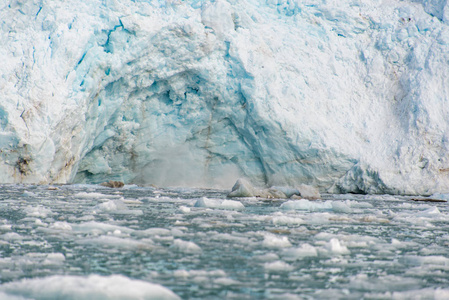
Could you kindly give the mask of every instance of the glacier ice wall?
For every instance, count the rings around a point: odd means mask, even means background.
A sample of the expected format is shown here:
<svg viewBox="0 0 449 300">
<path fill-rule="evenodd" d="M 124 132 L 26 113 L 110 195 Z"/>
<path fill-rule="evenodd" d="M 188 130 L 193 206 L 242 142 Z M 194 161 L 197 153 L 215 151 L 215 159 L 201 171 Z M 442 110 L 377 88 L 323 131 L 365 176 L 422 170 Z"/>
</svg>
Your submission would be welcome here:
<svg viewBox="0 0 449 300">
<path fill-rule="evenodd" d="M 237 177 L 245 176 L 258 185 L 295 185 L 301 183 L 313 184 L 332 192 L 396 193 L 422 194 L 449 191 L 449 102 L 449 6 L 445 0 L 399 1 L 394 0 L 328 1 L 270 0 L 162 1 L 114 0 L 72 1 L 1 1 L 0 4 L 0 177 L 0 182 L 51 183 L 81 182 L 96 183 L 112 179 L 139 184 L 174 185 L 231 186 Z"/>
</svg>

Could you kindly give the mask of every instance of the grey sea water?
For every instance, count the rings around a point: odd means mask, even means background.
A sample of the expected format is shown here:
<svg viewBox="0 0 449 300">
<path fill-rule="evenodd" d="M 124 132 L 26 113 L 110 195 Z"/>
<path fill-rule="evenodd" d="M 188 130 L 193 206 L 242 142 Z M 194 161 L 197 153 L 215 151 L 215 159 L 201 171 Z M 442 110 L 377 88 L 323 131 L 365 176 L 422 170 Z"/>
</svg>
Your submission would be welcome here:
<svg viewBox="0 0 449 300">
<path fill-rule="evenodd" d="M 160 189 L 148 187 L 126 186 L 120 190 L 91 185 L 65 185 L 56 187 L 23 185 L 1 185 L 0 190 L 0 287 L 1 297 L 29 297 L 37 299 L 57 299 L 63 291 L 55 291 L 43 294 L 35 289 L 27 292 L 27 283 L 14 290 L 10 284 L 53 276 L 53 281 L 70 281 L 71 276 L 87 277 L 94 274 L 103 276 L 120 275 L 132 281 L 143 281 L 162 285 L 184 299 L 449 299 L 449 211 L 447 203 L 416 202 L 405 196 L 325 195 L 319 201 L 244 198 L 246 199 L 225 199 L 228 191 L 201 189 Z"/>
</svg>

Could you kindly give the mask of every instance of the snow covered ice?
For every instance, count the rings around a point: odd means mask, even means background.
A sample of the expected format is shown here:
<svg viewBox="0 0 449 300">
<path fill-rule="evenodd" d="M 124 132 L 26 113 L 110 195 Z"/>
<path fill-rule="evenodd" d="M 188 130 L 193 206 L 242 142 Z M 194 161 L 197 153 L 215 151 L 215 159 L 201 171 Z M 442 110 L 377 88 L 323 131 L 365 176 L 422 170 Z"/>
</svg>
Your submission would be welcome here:
<svg viewBox="0 0 449 300">
<path fill-rule="evenodd" d="M 257 185 L 296 185 L 303 183 L 320 187 L 322 191 L 415 194 L 429 194 L 449 191 L 448 134 L 449 38 L 448 19 L 449 9 L 445 1 L 298 1 L 294 0 L 138 1 L 35 1 L 4 1 L 0 3 L 0 55 L 2 62 L 0 73 L 0 182 L 47 183 L 98 183 L 109 180 L 119 180 L 128 183 L 164 186 L 230 186 L 238 177 L 245 177 Z"/>
<path fill-rule="evenodd" d="M 447 299 L 449 295 L 449 208 L 447 203 L 411 202 L 411 196 L 323 195 L 323 200 L 295 200 L 256 198 L 242 198 L 240 207 L 225 198 L 229 190 L 192 189 L 161 189 L 131 186 L 118 190 L 95 185 L 64 185 L 49 191 L 48 186 L 16 185 L 2 185 L 0 189 L 0 299 L 277 299 L 429 299 Z M 97 209 L 106 203 L 121 203 L 120 209 Z"/>
</svg>

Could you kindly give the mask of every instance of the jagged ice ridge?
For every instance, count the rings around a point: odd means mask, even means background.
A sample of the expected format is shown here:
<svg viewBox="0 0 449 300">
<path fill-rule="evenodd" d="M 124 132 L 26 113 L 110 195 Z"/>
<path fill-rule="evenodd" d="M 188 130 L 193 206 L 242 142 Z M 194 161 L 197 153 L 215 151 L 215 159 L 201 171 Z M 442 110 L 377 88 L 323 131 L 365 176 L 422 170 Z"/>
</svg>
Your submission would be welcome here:
<svg viewBox="0 0 449 300">
<path fill-rule="evenodd" d="M 276 0 L 156 1 L 1 1 L 0 4 L 0 149 L 0 182 L 49 183 L 96 183 L 108 180 L 121 180 L 127 183 L 169 185 L 231 186 L 237 177 L 246 177 L 257 185 L 283 185 L 312 184 L 324 191 L 343 192 L 427 194 L 449 191 L 449 127 L 449 7 L 445 0 L 419 1 L 323 1 Z"/>
</svg>

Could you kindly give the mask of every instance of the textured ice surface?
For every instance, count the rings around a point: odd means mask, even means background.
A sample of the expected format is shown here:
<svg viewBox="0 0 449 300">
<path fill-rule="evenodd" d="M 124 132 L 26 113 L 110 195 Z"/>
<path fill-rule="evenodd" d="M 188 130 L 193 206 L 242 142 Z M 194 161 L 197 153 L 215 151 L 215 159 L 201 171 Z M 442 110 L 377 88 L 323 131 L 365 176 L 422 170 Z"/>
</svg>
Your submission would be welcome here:
<svg viewBox="0 0 449 300">
<path fill-rule="evenodd" d="M 132 280 L 120 275 L 116 275 L 105 277 L 94 275 L 86 277 L 76 276 L 51 276 L 43 278 L 33 279 L 26 279 L 18 282 L 14 282 L 0 285 L 0 298 L 5 300 L 22 299 L 33 299 L 37 300 L 54 299 L 80 300 L 85 299 L 91 299 L 104 300 L 108 299 L 151 300 L 170 300 L 181 299 L 169 290 L 161 286 L 138 280 Z"/>
<path fill-rule="evenodd" d="M 96 183 L 107 180 L 121 180 L 127 183 L 151 183 L 161 186 L 176 185 L 231 186 L 236 178 L 243 176 L 260 185 L 295 185 L 303 183 L 319 186 L 323 190 L 377 193 L 431 193 L 448 191 L 449 106 L 448 102 L 449 70 L 449 8 L 446 0 L 394 1 L 270 1 L 249 0 L 183 1 L 30 1 L 0 2 L 0 57 L 2 61 L 0 76 L 0 182 L 61 182 Z"/>
<path fill-rule="evenodd" d="M 56 191 L 45 186 L 1 185 L 0 190 L 0 299 L 22 299 L 29 296 L 34 299 L 154 299 L 154 292 L 170 290 L 183 299 L 447 299 L 449 295 L 449 208 L 447 203 L 427 203 L 411 201 L 411 196 L 322 195 L 324 199 L 292 201 L 283 199 L 243 198 L 224 209 L 228 191 L 192 189 L 161 189 L 126 186 L 119 191 L 100 186 L 86 185 L 59 186 Z M 120 209 L 98 209 L 100 204 L 120 202 Z M 235 203 L 241 203 L 244 209 L 234 210 Z M 138 210 L 142 213 L 124 213 Z M 195 205 L 203 203 L 214 205 Z"/>
</svg>

